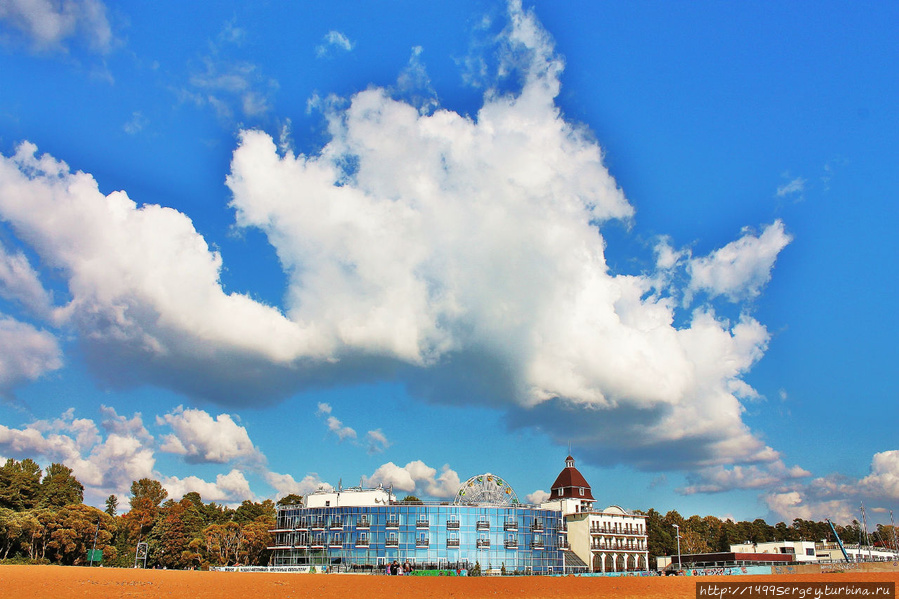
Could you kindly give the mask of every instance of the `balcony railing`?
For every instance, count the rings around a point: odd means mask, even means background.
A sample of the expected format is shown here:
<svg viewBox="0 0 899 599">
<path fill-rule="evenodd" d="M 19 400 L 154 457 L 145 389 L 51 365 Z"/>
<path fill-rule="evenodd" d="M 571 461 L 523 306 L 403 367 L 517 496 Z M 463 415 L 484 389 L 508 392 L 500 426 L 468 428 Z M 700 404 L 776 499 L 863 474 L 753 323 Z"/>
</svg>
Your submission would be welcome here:
<svg viewBox="0 0 899 599">
<path fill-rule="evenodd" d="M 429 539 L 425 538 L 419 538 L 417 539 L 416 540 L 416 547 L 428 547 L 429 545 Z"/>
<path fill-rule="evenodd" d="M 518 547 L 518 541 L 514 539 L 508 539 L 504 541 L 504 547 L 508 549 L 513 549 Z"/>
<path fill-rule="evenodd" d="M 313 520 L 311 526 L 314 529 L 323 529 L 327 526 L 325 520 Z"/>
<path fill-rule="evenodd" d="M 535 523 L 531 525 L 531 530 L 534 531 L 543 531 L 545 526 L 541 523 Z"/>
<path fill-rule="evenodd" d="M 399 526 L 399 521 L 397 520 L 388 520 L 386 523 L 386 528 L 398 528 Z"/>
<path fill-rule="evenodd" d="M 391 547 L 391 546 L 395 547 L 399 544 L 397 538 L 387 538 L 385 542 L 385 546 Z"/>
<path fill-rule="evenodd" d="M 357 539 L 355 542 L 355 546 L 360 547 L 365 547 L 369 546 L 370 543 L 369 539 L 365 538 L 363 539 Z"/>
<path fill-rule="evenodd" d="M 447 539 L 447 547 L 459 547 L 460 545 L 460 540 L 458 539 L 454 539 L 450 538 L 452 539 Z"/>
<path fill-rule="evenodd" d="M 504 522 L 504 530 L 507 531 L 517 531 L 518 529 L 518 523 L 515 521 L 508 521 Z"/>
<path fill-rule="evenodd" d="M 490 528 L 490 522 L 485 520 L 479 520 L 476 524 L 476 529 L 479 530 L 489 530 Z"/>
<path fill-rule="evenodd" d="M 531 548 L 536 549 L 543 549 L 545 545 L 543 541 L 532 541 L 531 544 Z"/>
<path fill-rule="evenodd" d="M 426 519 L 418 519 L 416 522 L 416 527 L 419 528 L 428 528 L 430 524 L 428 520 Z"/>
<path fill-rule="evenodd" d="M 451 521 L 447 521 L 446 525 L 448 529 L 459 529 L 460 527 L 460 522 L 457 520 L 449 520 Z"/>
<path fill-rule="evenodd" d="M 480 548 L 485 547 L 489 547 L 490 545 L 490 540 L 488 539 L 478 539 L 477 542 L 477 547 Z"/>
<path fill-rule="evenodd" d="M 329 526 L 333 529 L 340 529 L 343 527 L 342 524 L 342 520 L 339 518 L 333 518 L 331 522 L 331 526 Z"/>
<path fill-rule="evenodd" d="M 372 522 L 368 519 L 363 517 L 358 519 L 356 524 L 357 528 L 370 528 Z"/>
</svg>

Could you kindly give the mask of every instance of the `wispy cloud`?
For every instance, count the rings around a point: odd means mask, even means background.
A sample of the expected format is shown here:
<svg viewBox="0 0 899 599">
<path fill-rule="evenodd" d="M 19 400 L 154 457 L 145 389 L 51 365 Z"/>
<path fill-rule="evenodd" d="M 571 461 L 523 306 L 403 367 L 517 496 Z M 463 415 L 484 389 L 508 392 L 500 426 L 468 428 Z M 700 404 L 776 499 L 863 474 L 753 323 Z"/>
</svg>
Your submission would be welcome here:
<svg viewBox="0 0 899 599">
<path fill-rule="evenodd" d="M 778 197 L 791 197 L 797 200 L 801 200 L 804 196 L 805 187 L 807 180 L 801 177 L 796 177 L 777 188 L 776 193 Z"/>
<path fill-rule="evenodd" d="M 323 37 L 322 42 L 316 48 L 316 55 L 319 57 L 325 57 L 330 56 L 338 52 L 349 52 L 353 50 L 355 44 L 349 40 L 347 36 L 340 32 L 335 30 L 331 30 Z"/>
</svg>

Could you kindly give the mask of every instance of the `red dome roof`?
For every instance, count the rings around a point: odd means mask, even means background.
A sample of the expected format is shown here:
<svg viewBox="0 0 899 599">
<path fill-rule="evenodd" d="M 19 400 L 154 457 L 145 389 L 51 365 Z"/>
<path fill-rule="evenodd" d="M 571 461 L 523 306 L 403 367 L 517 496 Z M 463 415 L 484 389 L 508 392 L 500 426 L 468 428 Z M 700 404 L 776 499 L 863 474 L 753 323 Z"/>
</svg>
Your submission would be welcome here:
<svg viewBox="0 0 899 599">
<path fill-rule="evenodd" d="M 569 455 L 566 459 L 566 466 L 559 474 L 552 486 L 550 499 L 571 498 L 594 500 L 590 487 L 583 475 L 574 467 L 574 459 Z"/>
</svg>

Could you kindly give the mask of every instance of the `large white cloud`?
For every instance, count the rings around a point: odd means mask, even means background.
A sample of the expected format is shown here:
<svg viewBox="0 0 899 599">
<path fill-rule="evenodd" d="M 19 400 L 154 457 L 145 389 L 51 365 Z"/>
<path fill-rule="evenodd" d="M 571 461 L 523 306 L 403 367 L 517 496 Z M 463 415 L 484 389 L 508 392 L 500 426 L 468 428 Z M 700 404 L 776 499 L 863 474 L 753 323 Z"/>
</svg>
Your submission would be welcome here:
<svg viewBox="0 0 899 599">
<path fill-rule="evenodd" d="M 237 424 L 229 414 L 220 414 L 214 418 L 208 412 L 197 409 L 185 409 L 180 406 L 170 413 L 157 418 L 157 424 L 167 424 L 174 432 L 164 437 L 161 450 L 181 455 L 189 462 L 200 462 L 223 463 L 238 459 L 259 461 L 261 454 L 251 441 L 245 428 Z"/>
<path fill-rule="evenodd" d="M 712 306 L 698 306 L 686 324 L 674 324 L 681 300 L 659 274 L 623 275 L 609 271 L 600 226 L 610 219 L 630 220 L 635 212 L 603 163 L 603 152 L 588 130 L 566 121 L 556 104 L 563 64 L 536 18 L 512 1 L 509 26 L 500 40 L 499 76 L 520 82 L 518 92 L 486 91 L 482 108 L 471 118 L 448 110 L 423 111 L 375 87 L 342 101 L 324 102 L 330 139 L 320 151 L 304 155 L 280 148 L 262 131 L 243 131 L 227 178 L 239 227 L 260 227 L 276 250 L 289 281 L 284 313 L 239 294 L 224 292 L 218 278 L 223 262 L 181 213 L 159 206 L 138 206 L 121 191 L 104 196 L 93 179 L 23 143 L 13 157 L 0 159 L 0 214 L 48 265 L 67 274 L 71 300 L 62 313 L 76 330 L 95 371 L 111 384 L 155 383 L 220 402 L 259 402 L 286 395 L 300 386 L 390 375 L 403 377 L 412 392 L 436 401 L 485 403 L 507 409 L 514 425 L 539 426 L 556 440 L 576 442 L 593 459 L 627 460 L 646 468 L 774 461 L 780 458 L 743 424 L 741 400 L 755 393 L 741 378 L 764 353 L 770 336 L 764 326 L 747 314 L 730 320 L 717 316 Z M 777 254 L 789 240 L 779 220 L 759 237 L 749 235 L 692 264 L 694 288 L 739 298 L 754 296 L 768 278 Z M 658 266 L 671 269 L 678 261 L 670 256 Z M 335 419 L 335 432 L 347 428 Z"/>
<path fill-rule="evenodd" d="M 453 497 L 458 490 L 461 484 L 458 474 L 447 465 L 444 465 L 439 474 L 437 469 L 428 466 L 420 460 L 415 460 L 401 467 L 391 462 L 386 463 L 381 466 L 369 477 L 364 478 L 365 484 L 371 486 L 379 484 L 385 486 L 392 486 L 395 491 L 400 491 L 430 498 L 441 499 Z"/>
</svg>

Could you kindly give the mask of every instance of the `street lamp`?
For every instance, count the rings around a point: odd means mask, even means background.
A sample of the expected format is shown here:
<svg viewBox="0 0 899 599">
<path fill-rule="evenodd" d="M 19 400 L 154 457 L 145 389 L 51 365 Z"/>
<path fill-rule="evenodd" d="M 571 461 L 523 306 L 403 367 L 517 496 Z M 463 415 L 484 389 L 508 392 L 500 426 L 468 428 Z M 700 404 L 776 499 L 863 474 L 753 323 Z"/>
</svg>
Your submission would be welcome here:
<svg viewBox="0 0 899 599">
<path fill-rule="evenodd" d="M 682 571 L 681 551 L 680 546 L 680 542 L 679 525 L 673 524 L 676 530 L 677 547 L 678 553 L 678 569 Z"/>
</svg>

